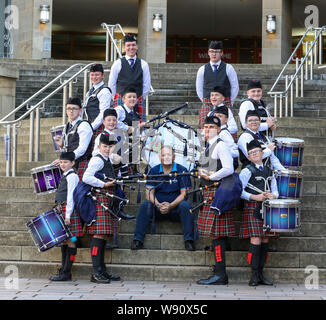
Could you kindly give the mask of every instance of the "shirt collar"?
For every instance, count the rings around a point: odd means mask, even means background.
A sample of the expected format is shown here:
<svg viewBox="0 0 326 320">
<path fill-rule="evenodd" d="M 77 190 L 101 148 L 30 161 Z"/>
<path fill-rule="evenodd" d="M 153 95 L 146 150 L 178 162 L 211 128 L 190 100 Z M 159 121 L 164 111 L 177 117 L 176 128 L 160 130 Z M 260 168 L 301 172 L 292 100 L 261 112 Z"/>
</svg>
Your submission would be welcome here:
<svg viewBox="0 0 326 320">
<path fill-rule="evenodd" d="M 132 110 L 124 104 L 124 107 L 129 114 Z"/>
<path fill-rule="evenodd" d="M 102 81 L 96 85 L 93 85 L 95 91 L 97 89 L 105 83 Z"/>
<path fill-rule="evenodd" d="M 63 173 L 63 176 L 66 176 L 69 172 L 74 171 L 73 169 L 69 169 L 69 170 Z"/>
<path fill-rule="evenodd" d="M 173 164 L 171 172 L 176 172 L 177 170 L 176 164 L 174 161 Z M 163 173 L 162 163 L 161 165 L 160 163 L 159 173 Z"/>
<path fill-rule="evenodd" d="M 208 142 L 211 147 L 214 143 L 215 143 L 218 138 L 218 135 L 216 135 L 216 136 L 209 140 Z"/>
<path fill-rule="evenodd" d="M 131 59 L 136 60 L 137 56 L 136 54 L 134 57 L 131 57 L 127 55 L 125 55 L 126 60 L 129 61 L 129 59 Z"/>
<path fill-rule="evenodd" d="M 259 169 L 259 167 L 263 167 L 263 163 L 260 164 L 254 163 L 257 169 Z"/>
<path fill-rule="evenodd" d="M 81 120 L 81 116 L 78 116 L 72 123 L 71 121 L 72 126 L 76 126 L 75 125 L 79 120 Z"/>
<path fill-rule="evenodd" d="M 217 65 L 219 67 L 221 63 L 221 60 L 220 60 L 216 63 L 214 63 L 210 61 L 210 64 L 213 68 L 213 65 Z"/>
</svg>

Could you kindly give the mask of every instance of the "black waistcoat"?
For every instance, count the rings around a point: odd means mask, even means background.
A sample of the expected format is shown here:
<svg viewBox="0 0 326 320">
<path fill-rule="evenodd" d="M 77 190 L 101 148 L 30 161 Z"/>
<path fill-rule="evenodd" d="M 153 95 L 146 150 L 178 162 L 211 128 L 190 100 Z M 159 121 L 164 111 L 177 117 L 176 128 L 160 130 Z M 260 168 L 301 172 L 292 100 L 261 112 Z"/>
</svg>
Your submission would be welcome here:
<svg viewBox="0 0 326 320">
<path fill-rule="evenodd" d="M 74 173 L 74 171 L 70 171 L 67 175 L 63 175 L 61 179 L 60 180 L 58 188 L 56 193 L 55 200 L 56 203 L 62 203 L 67 201 L 67 193 L 68 189 L 67 178 L 68 175 Z"/>
<path fill-rule="evenodd" d="M 109 159 L 107 160 L 100 154 L 98 154 L 95 156 L 101 158 L 104 163 L 104 164 L 103 168 L 99 171 L 97 172 L 104 174 L 106 178 L 115 178 L 114 171 L 113 167 L 110 160 Z M 100 180 L 102 180 L 101 178 Z"/>
<path fill-rule="evenodd" d="M 248 182 L 249 183 L 262 191 L 268 191 L 266 190 L 265 189 L 265 180 L 273 176 L 273 172 L 269 167 L 265 166 L 263 167 L 263 171 L 261 171 L 252 163 L 245 167 L 248 168 L 251 172 L 251 176 Z M 245 191 L 255 195 L 259 194 L 259 192 L 254 190 L 249 187 L 245 187 Z M 268 182 L 269 190 L 271 190 L 271 179 L 269 179 Z M 260 177 L 262 177 L 265 179 L 256 179 Z"/>
<path fill-rule="evenodd" d="M 106 88 L 110 90 L 111 93 L 111 89 L 104 84 L 101 86 L 93 92 L 93 94 L 88 98 L 86 107 L 85 111 L 87 116 L 88 121 L 91 123 L 94 121 L 99 114 L 100 112 L 99 105 L 99 101 L 97 97 L 98 93 L 103 89 Z"/>
<path fill-rule="evenodd" d="M 122 59 L 121 57 L 121 69 L 118 75 L 116 86 L 116 92 L 122 94 L 127 89 L 125 88 L 131 87 L 135 88 L 138 97 L 142 96 L 143 92 L 143 71 L 141 65 L 141 60 L 138 58 L 136 58 L 135 62 L 133 67 L 131 68 L 129 63 L 124 56 Z"/>
<path fill-rule="evenodd" d="M 230 97 L 231 93 L 231 86 L 228 78 L 226 72 L 226 66 L 227 64 L 223 61 L 221 61 L 221 62 L 218 69 L 216 73 L 213 72 L 212 67 L 210 63 L 205 64 L 204 74 L 203 93 L 203 97 L 206 98 L 210 98 L 210 93 L 214 88 L 216 86 L 221 86 L 225 87 L 226 93 L 225 92 L 225 97 Z"/>
</svg>

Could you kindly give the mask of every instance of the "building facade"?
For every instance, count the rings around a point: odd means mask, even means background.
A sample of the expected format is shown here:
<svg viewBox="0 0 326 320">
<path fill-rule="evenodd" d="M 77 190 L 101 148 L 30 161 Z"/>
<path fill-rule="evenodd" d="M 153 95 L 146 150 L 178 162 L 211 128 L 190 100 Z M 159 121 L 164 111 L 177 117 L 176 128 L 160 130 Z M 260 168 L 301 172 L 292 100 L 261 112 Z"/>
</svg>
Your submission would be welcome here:
<svg viewBox="0 0 326 320">
<path fill-rule="evenodd" d="M 120 24 L 125 32 L 137 33 L 139 46 L 139 55 L 147 61 L 155 63 L 175 62 L 180 63 L 202 63 L 208 61 L 207 46 L 210 40 L 224 40 L 224 60 L 231 63 L 276 64 L 285 62 L 308 26 L 320 27 L 326 23 L 326 5 L 324 1 L 308 0 L 200 0 L 107 0 L 68 0 L 3 0 L 0 5 L 0 28 L 3 32 L 0 39 L 0 56 L 27 59 L 40 59 L 45 58 L 79 60 L 106 60 L 106 32 L 100 25 L 104 22 L 110 24 Z M 266 32 L 269 16 L 275 23 L 274 32 Z M 48 21 L 40 23 L 44 7 L 48 7 Z M 153 24 L 157 22 L 157 16 L 161 22 L 161 27 L 154 31 Z M 326 51 L 326 39 L 322 39 L 323 52 Z M 115 37 L 122 40 L 122 34 L 116 31 Z M 313 33 L 306 39 L 312 41 Z M 306 49 L 303 45 L 301 52 L 303 54 Z M 325 52 L 323 62 L 326 56 Z"/>
</svg>

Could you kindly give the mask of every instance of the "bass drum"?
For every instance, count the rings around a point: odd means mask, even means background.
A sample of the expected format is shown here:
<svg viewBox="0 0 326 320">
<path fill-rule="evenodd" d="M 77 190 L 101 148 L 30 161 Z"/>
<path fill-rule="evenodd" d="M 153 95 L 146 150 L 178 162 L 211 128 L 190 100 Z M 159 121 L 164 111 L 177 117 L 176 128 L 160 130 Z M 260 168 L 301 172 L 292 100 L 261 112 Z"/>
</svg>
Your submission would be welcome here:
<svg viewBox="0 0 326 320">
<path fill-rule="evenodd" d="M 195 129 L 189 126 L 183 126 L 173 121 L 166 121 L 160 127 L 153 129 L 145 130 L 145 144 L 142 151 L 142 158 L 151 168 L 160 163 L 159 154 L 163 145 L 173 147 L 175 152 L 175 162 L 183 166 L 188 170 L 194 169 L 196 162 L 199 161 L 200 155 L 202 149 L 200 137 Z"/>
</svg>

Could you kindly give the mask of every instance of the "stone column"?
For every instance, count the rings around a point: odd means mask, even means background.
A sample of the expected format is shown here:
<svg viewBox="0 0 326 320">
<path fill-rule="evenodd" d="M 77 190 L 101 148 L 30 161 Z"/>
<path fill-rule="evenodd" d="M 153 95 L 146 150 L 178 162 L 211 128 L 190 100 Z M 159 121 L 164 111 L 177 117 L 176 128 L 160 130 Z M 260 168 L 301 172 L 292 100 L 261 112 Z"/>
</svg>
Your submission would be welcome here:
<svg viewBox="0 0 326 320">
<path fill-rule="evenodd" d="M 167 0 L 139 0 L 138 19 L 138 41 L 139 51 L 138 53 L 139 57 L 145 60 L 150 63 L 165 63 L 166 59 L 166 40 L 167 32 L 166 34 L 167 18 Z M 158 13 L 163 14 L 163 22 L 162 31 L 160 32 L 153 31 L 153 15 Z"/>
<path fill-rule="evenodd" d="M 292 0 L 262 0 L 262 64 L 284 64 L 288 59 L 291 53 L 292 49 Z M 268 34 L 266 31 L 266 15 L 270 14 L 276 16 L 276 34 Z"/>
<path fill-rule="evenodd" d="M 12 0 L 12 5 L 16 5 L 18 7 L 19 15 L 19 28 L 16 30 L 12 30 L 14 43 L 14 58 L 23 59 L 34 59 L 51 58 L 51 46 L 52 24 L 53 0 Z M 46 24 L 42 24 L 39 22 L 40 14 L 40 4 L 45 5 L 50 5 L 50 22 Z"/>
<path fill-rule="evenodd" d="M 8 114 L 15 109 L 16 82 L 19 76 L 19 73 L 17 69 L 7 68 L 9 67 L 0 66 L 0 118 L 2 118 Z M 14 120 L 13 116 L 7 120 Z"/>
</svg>

